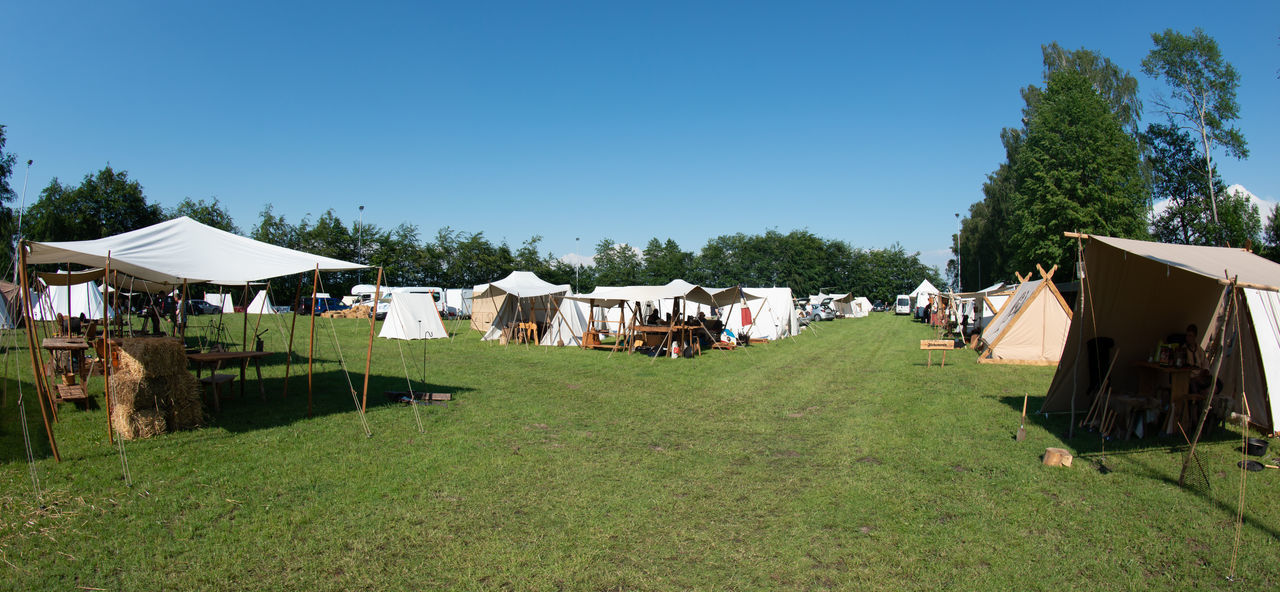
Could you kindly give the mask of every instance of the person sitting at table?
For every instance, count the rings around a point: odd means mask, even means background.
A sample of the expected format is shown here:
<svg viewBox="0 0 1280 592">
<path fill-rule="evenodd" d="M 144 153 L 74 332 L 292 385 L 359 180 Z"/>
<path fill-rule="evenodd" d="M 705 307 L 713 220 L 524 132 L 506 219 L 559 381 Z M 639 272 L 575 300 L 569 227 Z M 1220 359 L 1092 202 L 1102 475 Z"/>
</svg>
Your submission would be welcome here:
<svg viewBox="0 0 1280 592">
<path fill-rule="evenodd" d="M 661 322 L 660 314 L 657 308 L 654 307 L 646 319 L 645 325 L 659 325 Z"/>
</svg>

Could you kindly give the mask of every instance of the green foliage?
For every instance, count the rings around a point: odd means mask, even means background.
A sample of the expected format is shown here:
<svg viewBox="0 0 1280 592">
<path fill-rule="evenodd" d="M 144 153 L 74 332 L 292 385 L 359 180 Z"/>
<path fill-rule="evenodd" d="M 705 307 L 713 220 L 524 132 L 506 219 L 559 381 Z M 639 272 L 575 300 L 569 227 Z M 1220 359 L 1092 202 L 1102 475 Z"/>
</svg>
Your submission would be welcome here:
<svg viewBox="0 0 1280 592">
<path fill-rule="evenodd" d="M 1200 153 L 1205 163 L 1202 171 L 1209 189 L 1208 200 L 1214 223 L 1222 222 L 1219 243 L 1228 243 L 1232 223 L 1221 219 L 1212 163 L 1212 154 L 1219 145 L 1230 155 L 1237 158 L 1248 158 L 1247 143 L 1241 131 L 1229 123 L 1239 117 L 1240 108 L 1236 98 L 1240 78 L 1233 66 L 1224 59 L 1215 40 L 1196 27 L 1191 37 L 1168 28 L 1164 33 L 1153 33 L 1152 39 L 1155 46 L 1142 63 L 1144 72 L 1151 77 L 1164 81 L 1170 90 L 1171 97 L 1157 99 L 1158 104 L 1174 125 L 1194 131 L 1199 138 Z"/>
<path fill-rule="evenodd" d="M 5 151 L 5 125 L 0 125 L 0 235 L 6 238 L 4 247 L 0 247 L 0 271 L 11 269 L 13 256 L 13 241 L 17 231 L 14 212 L 7 204 L 13 201 L 16 197 L 9 183 L 16 161 L 16 157 L 13 153 Z"/>
<path fill-rule="evenodd" d="M 1143 106 L 1138 94 L 1138 82 L 1136 78 L 1100 53 L 1083 48 L 1075 50 L 1064 50 L 1056 41 L 1042 47 L 1045 81 L 1054 73 L 1061 71 L 1073 71 L 1084 76 L 1107 103 L 1121 125 L 1133 134 L 1137 133 Z M 1040 87 L 1028 87 L 1027 92 L 1039 95 Z"/>
<path fill-rule="evenodd" d="M 664 243 L 655 238 L 651 238 L 643 253 L 644 270 L 643 275 L 646 284 L 661 285 L 676 279 L 687 279 L 693 266 L 694 254 L 681 250 L 676 242 L 669 237 Z"/>
<path fill-rule="evenodd" d="M 1169 125 L 1150 124 L 1142 137 L 1150 152 L 1148 159 L 1154 199 L 1168 199 L 1168 205 L 1153 221 L 1153 233 L 1156 240 L 1171 243 L 1203 245 L 1217 245 L 1222 240 L 1231 245 L 1242 246 L 1260 241 L 1261 220 L 1256 206 L 1244 195 L 1226 194 L 1225 185 L 1215 169 L 1213 173 L 1213 192 L 1206 187 L 1207 176 L 1204 172 L 1204 163 L 1190 134 Z M 1209 203 L 1210 195 L 1221 195 L 1218 206 L 1219 223 L 1215 224 Z"/>
<path fill-rule="evenodd" d="M 1076 256 L 1062 236 L 1064 231 L 1078 231 L 1130 238 L 1145 237 L 1144 213 L 1147 202 L 1136 141 L 1124 132 L 1110 108 L 1085 77 L 1071 70 L 1051 74 L 1046 92 L 1028 125 L 1025 144 L 1020 150 L 1013 172 L 1016 180 L 1011 219 L 1011 263 L 1018 269 L 1031 270 L 1038 264 L 1069 268 Z"/>
<path fill-rule="evenodd" d="M 203 224 L 229 232 L 237 234 L 241 233 L 229 212 L 219 204 L 219 200 L 214 197 L 210 203 L 202 199 L 193 201 L 190 197 L 186 197 L 174 208 L 166 212 L 165 216 L 170 219 L 185 216 Z"/>
<path fill-rule="evenodd" d="M 96 239 L 137 229 L 163 221 L 163 211 L 159 205 L 147 203 L 142 186 L 136 181 L 129 179 L 126 171 L 115 171 L 108 165 L 94 175 L 87 174 L 78 187 L 63 186 L 55 177 L 41 193 L 40 197 L 28 210 L 24 216 L 24 235 L 32 241 L 67 241 Z"/>
<path fill-rule="evenodd" d="M 594 281 L 596 285 L 607 286 L 616 286 L 639 285 L 643 284 L 643 264 L 640 258 L 640 254 L 630 245 L 615 243 L 610 238 L 604 238 L 597 244 L 594 259 Z"/>
<path fill-rule="evenodd" d="M 1259 251 L 1260 254 L 1274 261 L 1280 262 L 1280 207 L 1275 207 L 1269 215 L 1265 225 L 1262 230 L 1262 245 Z"/>
</svg>

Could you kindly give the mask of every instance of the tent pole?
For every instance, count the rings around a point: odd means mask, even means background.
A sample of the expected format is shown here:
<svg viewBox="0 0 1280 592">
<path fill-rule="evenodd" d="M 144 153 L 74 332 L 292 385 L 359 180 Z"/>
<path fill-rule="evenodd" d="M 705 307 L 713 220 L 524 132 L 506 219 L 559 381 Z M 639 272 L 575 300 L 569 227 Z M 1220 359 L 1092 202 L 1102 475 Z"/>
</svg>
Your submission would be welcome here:
<svg viewBox="0 0 1280 592">
<path fill-rule="evenodd" d="M 186 315 L 186 309 L 189 304 L 189 298 L 188 281 L 185 277 L 183 280 L 182 303 L 180 310 L 177 311 L 177 317 L 180 322 L 180 337 L 185 349 Z M 110 313 L 110 308 L 109 306 L 106 315 L 108 317 Z"/>
<path fill-rule="evenodd" d="M 589 335 L 593 335 L 595 299 L 594 299 L 589 302 L 588 324 L 580 342 L 580 346 L 583 350 L 587 348 L 587 340 Z"/>
<path fill-rule="evenodd" d="M 247 325 L 249 301 L 250 283 L 246 281 L 244 295 L 242 299 L 245 303 L 244 306 L 244 313 L 242 333 L 242 352 L 248 352 L 247 344 Z"/>
<path fill-rule="evenodd" d="M 44 398 L 48 405 L 50 416 L 55 424 L 60 422 L 54 398 L 48 381 L 48 377 L 45 373 L 45 363 L 41 349 L 36 349 L 35 354 L 39 364 L 40 370 L 38 375 Z M 41 311 L 45 313 L 45 301 L 47 297 L 47 313 L 51 320 L 40 324 L 37 328 L 43 330 L 44 335 L 40 339 L 41 344 L 44 338 L 55 336 L 50 334 L 50 324 L 56 330 L 58 325 L 56 318 L 58 314 L 50 292 L 50 286 L 43 281 L 46 298 L 41 298 Z M 51 359 L 53 355 L 51 351 Z"/>
<path fill-rule="evenodd" d="M 375 334 L 376 312 L 377 303 L 380 298 L 380 289 L 383 272 L 383 268 L 379 266 L 375 287 L 374 307 L 371 311 L 365 371 L 364 375 L 361 408 L 361 413 L 364 413 L 367 407 L 367 398 L 372 351 L 372 346 Z M 412 388 L 409 396 L 412 400 Z"/>
<path fill-rule="evenodd" d="M 104 298 L 107 309 L 104 313 L 105 319 L 103 337 L 104 344 L 103 349 L 104 358 L 103 365 L 104 387 L 104 398 L 107 411 L 107 431 L 110 443 L 115 445 L 112 423 L 112 402 L 110 382 L 111 377 L 110 324 L 110 314 L 111 308 L 109 299 Z M 104 294 L 110 282 L 110 251 L 108 251 L 104 267 Z"/>
<path fill-rule="evenodd" d="M 256 349 L 256 342 L 262 317 L 266 314 L 260 311 L 255 323 L 255 351 Z M 269 279 L 264 289 L 264 301 L 263 306 L 265 306 L 266 302 L 270 300 L 269 293 L 271 284 Z M 246 323 L 247 321 L 248 308 L 246 308 Z"/>
<path fill-rule="evenodd" d="M 61 461 L 56 442 L 45 407 L 45 397 L 43 378 L 43 369 L 40 362 L 33 330 L 34 320 L 31 307 L 31 294 L 26 273 L 27 263 L 27 251 L 24 240 L 19 245 L 19 275 L 26 318 L 26 331 L 33 372 L 33 380 L 37 393 L 37 398 L 46 432 L 54 458 L 57 462 Z"/>
<path fill-rule="evenodd" d="M 286 353 L 286 370 L 282 392 L 282 398 L 287 398 L 287 395 L 293 350 L 293 345 L 298 312 L 301 302 L 301 298 L 302 288 L 304 284 L 300 280 L 293 305 L 292 310 L 293 314 L 290 329 L 288 345 L 288 349 Z"/>
<path fill-rule="evenodd" d="M 1227 327 L 1233 317 L 1237 319 L 1235 331 L 1238 337 L 1239 333 L 1238 309 L 1239 305 L 1234 283 L 1225 286 L 1216 316 L 1221 319 L 1217 342 L 1218 352 L 1213 365 L 1212 379 L 1209 385 L 1209 391 L 1205 398 L 1202 412 L 1181 469 L 1178 484 L 1184 487 L 1186 474 L 1190 462 L 1195 454 L 1197 446 L 1212 405 L 1225 352 L 1225 341 L 1227 333 Z M 1247 421 L 1243 427 L 1243 432 L 1248 433 Z M 1239 354 L 1243 360 L 1243 354 L 1238 345 Z"/>
<path fill-rule="evenodd" d="M 319 265 L 317 262 L 314 275 L 311 300 L 309 310 L 310 322 L 309 341 L 308 364 L 308 397 L 307 412 L 309 418 L 312 414 L 313 386 L 314 333 L 316 297 L 316 291 L 319 279 Z"/>
</svg>

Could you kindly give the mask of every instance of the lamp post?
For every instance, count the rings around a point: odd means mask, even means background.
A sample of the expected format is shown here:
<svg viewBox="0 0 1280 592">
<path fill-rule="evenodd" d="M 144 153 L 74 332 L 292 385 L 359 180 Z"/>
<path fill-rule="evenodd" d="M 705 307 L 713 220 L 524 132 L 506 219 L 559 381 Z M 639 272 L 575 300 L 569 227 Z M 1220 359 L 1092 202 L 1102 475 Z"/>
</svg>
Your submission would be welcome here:
<svg viewBox="0 0 1280 592">
<path fill-rule="evenodd" d="M 357 255 L 362 258 L 363 254 L 362 247 L 363 225 L 362 221 L 363 217 L 364 205 L 359 205 L 358 208 L 359 212 L 357 228 L 357 240 L 358 244 L 357 249 Z M 357 283 L 362 283 L 362 270 L 358 270 L 358 278 Z"/>
<path fill-rule="evenodd" d="M 956 248 L 957 274 L 956 277 L 956 291 L 962 291 L 962 279 L 961 270 L 962 272 L 960 249 L 960 239 L 962 228 L 962 224 L 959 213 L 954 213 L 957 221 Z"/>
<path fill-rule="evenodd" d="M 575 283 L 574 290 L 576 294 L 580 289 L 579 273 L 580 262 L 581 257 L 580 250 L 580 237 L 575 237 Z"/>
<path fill-rule="evenodd" d="M 24 177 L 24 181 L 20 208 L 18 212 L 17 230 L 14 248 L 14 256 L 13 260 L 14 266 L 14 272 L 13 283 L 18 283 L 18 263 L 22 232 L 22 216 L 25 209 L 25 198 L 30 168 L 33 164 L 33 160 L 29 159 Z"/>
</svg>

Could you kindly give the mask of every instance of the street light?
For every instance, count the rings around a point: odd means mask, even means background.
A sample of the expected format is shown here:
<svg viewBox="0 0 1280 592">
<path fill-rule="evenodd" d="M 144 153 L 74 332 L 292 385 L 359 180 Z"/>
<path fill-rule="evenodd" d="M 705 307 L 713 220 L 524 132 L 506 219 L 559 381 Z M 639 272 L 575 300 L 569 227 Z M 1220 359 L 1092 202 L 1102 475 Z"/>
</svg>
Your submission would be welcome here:
<svg viewBox="0 0 1280 592">
<path fill-rule="evenodd" d="M 18 212 L 17 229 L 17 234 L 14 249 L 14 276 L 13 283 L 18 283 L 18 267 L 17 263 L 20 255 L 19 251 L 20 247 L 22 232 L 22 216 L 25 209 L 25 198 L 30 168 L 34 161 L 30 159 L 27 162 L 26 172 L 24 176 L 24 181 L 20 208 Z"/>
<path fill-rule="evenodd" d="M 575 285 L 574 290 L 576 294 L 579 290 L 580 286 L 579 277 L 579 269 L 581 260 L 580 247 L 580 237 L 575 237 Z"/>
<path fill-rule="evenodd" d="M 362 220 L 365 207 L 363 204 L 358 206 L 359 213 L 357 229 L 357 239 L 358 243 L 357 252 L 358 257 L 362 257 L 363 253 L 362 248 L 363 225 Z M 357 284 L 362 282 L 362 268 L 358 272 Z"/>
<path fill-rule="evenodd" d="M 961 277 L 962 279 L 961 273 L 962 269 L 961 265 L 960 244 L 960 239 L 962 228 L 962 224 L 959 213 L 954 213 L 957 220 L 958 230 L 956 236 L 956 258 L 957 264 L 956 287 L 957 292 L 962 290 Z"/>
</svg>

